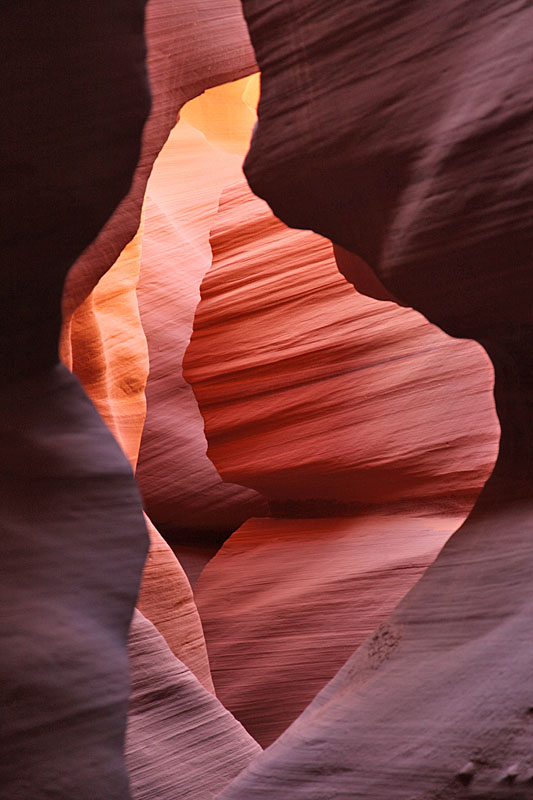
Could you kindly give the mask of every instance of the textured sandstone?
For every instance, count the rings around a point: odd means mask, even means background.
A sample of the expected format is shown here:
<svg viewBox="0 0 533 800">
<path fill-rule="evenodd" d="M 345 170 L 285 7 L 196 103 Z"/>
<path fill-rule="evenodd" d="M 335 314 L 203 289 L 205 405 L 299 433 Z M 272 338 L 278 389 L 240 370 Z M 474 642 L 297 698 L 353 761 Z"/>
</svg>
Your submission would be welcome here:
<svg viewBox="0 0 533 800">
<path fill-rule="evenodd" d="M 521 0 L 477 5 L 464 0 L 453 0 L 435 12 L 424 0 L 415 0 L 406 11 L 401 3 L 341 0 L 333 13 L 326 2 L 284 4 L 278 0 L 244 0 L 243 5 L 262 75 L 258 126 L 244 167 L 255 192 L 267 199 L 277 214 L 289 224 L 316 230 L 365 260 L 392 293 L 453 334 L 478 337 L 501 325 L 531 324 L 530 277 L 531 230 L 530 117 L 531 28 L 533 9 Z"/>
<path fill-rule="evenodd" d="M 204 280 L 192 338 L 186 357 L 186 377 L 192 384 L 205 419 L 210 455 L 223 476 L 263 491 L 279 514 L 355 513 L 358 506 L 382 506 L 379 514 L 342 520 L 251 520 L 232 536 L 202 574 L 194 591 L 203 621 L 217 694 L 264 746 L 271 743 L 329 680 L 366 636 L 389 614 L 428 566 L 469 509 L 495 460 L 498 430 L 491 397 L 492 369 L 480 346 L 451 339 L 414 312 L 362 297 L 338 273 L 329 243 L 311 233 L 287 229 L 241 182 L 224 191 L 212 236 L 213 265 Z M 463 514 L 450 519 L 443 512 Z"/>
<path fill-rule="evenodd" d="M 62 325 L 61 354 L 63 363 L 75 373 L 89 396 L 95 404 L 102 418 L 117 440 L 135 470 L 146 411 L 145 387 L 149 370 L 148 351 L 140 319 L 137 298 L 137 288 L 140 266 L 143 230 L 142 226 L 133 239 L 124 249 L 115 263 L 101 279 L 87 298 Z"/>
<path fill-rule="evenodd" d="M 4 533 L 2 540 L 4 575 L 1 608 L 2 737 L 1 795 L 10 798 L 128 798 L 129 790 L 123 752 L 129 685 L 126 640 L 147 548 L 147 537 L 139 497 L 128 461 L 75 378 L 57 363 L 62 298 L 64 315 L 62 356 L 80 375 L 133 464 L 136 458 L 144 411 L 143 389 L 147 371 L 146 348 L 134 299 L 139 239 L 133 241 L 109 275 L 105 275 L 138 230 L 145 185 L 154 160 L 174 123 L 181 104 L 213 83 L 250 73 L 255 65 L 238 2 L 220 2 L 213 17 L 195 3 L 153 2 L 149 4 L 150 74 L 153 102 L 141 145 L 141 135 L 150 107 L 145 65 L 144 2 L 56 2 L 53 14 L 44 0 L 27 0 L 0 10 L 3 35 L 2 79 L 4 106 L 0 135 L 6 175 L 1 196 L 3 282 L 1 298 L 0 359 L 4 379 L 0 400 L 4 467 L 1 482 Z M 164 609 L 144 592 L 144 599 L 171 643 L 210 684 L 202 641 L 191 633 L 199 627 L 188 585 L 180 610 L 189 614 L 189 624 L 180 643 L 170 630 Z M 245 762 L 236 732 L 234 766 L 221 772 L 232 777 Z M 168 585 L 185 587 L 186 578 L 171 567 Z M 153 558 L 168 561 L 168 554 L 156 545 Z M 245 736 L 248 753 L 258 748 Z M 184 666 L 181 673 L 194 679 Z"/>
<path fill-rule="evenodd" d="M 251 490 L 223 482 L 206 454 L 204 424 L 191 389 L 182 377 L 181 362 L 191 334 L 194 312 L 199 300 L 199 285 L 212 260 L 209 235 L 223 186 L 241 176 L 241 158 L 220 148 L 238 145 L 242 127 L 250 131 L 254 116 L 242 99 L 238 105 L 235 91 L 240 98 L 248 85 L 248 79 L 209 92 L 185 110 L 185 118 L 192 116 L 196 126 L 204 125 L 203 120 L 220 120 L 216 148 L 207 141 L 202 131 L 181 120 L 173 130 L 154 167 L 147 190 L 141 274 L 138 289 L 139 306 L 150 355 L 150 373 L 147 386 L 147 415 L 143 433 L 137 476 L 148 513 L 162 531 L 188 531 L 195 541 L 201 540 L 202 532 L 232 531 L 249 516 L 267 513 L 266 504 Z M 233 127 L 223 115 L 226 97 L 235 98 L 232 107 L 238 120 Z M 198 121 L 194 115 L 197 103 L 204 114 Z M 243 118 L 240 124 L 237 109 Z"/>
<path fill-rule="evenodd" d="M 152 0 L 147 6 L 146 19 L 147 65 L 151 94 L 151 111 L 143 134 L 142 149 L 129 192 L 90 247 L 76 263 L 68 277 L 63 307 L 65 317 L 86 298 L 98 280 L 114 262 L 138 229 L 146 186 L 155 160 L 176 122 L 180 108 L 188 101 L 212 86 L 239 78 L 255 71 L 256 64 L 238 0 L 219 0 L 208 7 L 196 0 L 189 0 L 177 4 L 175 0 Z"/>
<path fill-rule="evenodd" d="M 1 559 L 3 567 L 0 622 L 2 643 L 0 704 L 2 708 L 0 794 L 11 800 L 31 798 L 124 798 L 129 795 L 123 755 L 123 740 L 128 706 L 129 674 L 126 652 L 127 633 L 147 548 L 147 538 L 139 498 L 129 463 L 76 380 L 64 367 L 58 366 L 3 387 L 0 396 L 0 419 L 3 460 L 0 488 L 2 511 Z"/>
<path fill-rule="evenodd" d="M 204 570 L 195 587 L 195 597 L 202 619 L 218 698 L 264 747 L 272 743 L 309 703 L 361 643 L 383 621 L 424 572 L 457 525 L 459 519 L 384 512 L 352 518 L 304 519 L 250 519 L 228 540 Z"/>
<path fill-rule="evenodd" d="M 501 443 L 496 467 L 470 515 L 411 592 L 284 735 L 220 796 L 220 800 L 297 797 L 308 799 L 435 800 L 439 798 L 525 798 L 531 796 L 530 631 L 533 618 L 530 583 L 532 564 L 531 529 L 533 485 L 532 438 L 533 283 L 530 270 L 532 193 L 530 88 L 532 8 L 524 2 L 474 4 L 459 0 L 437 8 L 420 1 L 411 4 L 362 2 L 316 3 L 243 0 L 262 76 L 258 126 L 245 167 L 253 186 L 288 224 L 313 228 L 365 260 L 388 291 L 454 335 L 481 340 L 494 362 L 496 405 L 501 427 Z M 352 264 L 354 284 L 359 284 L 357 264 Z"/>
<path fill-rule="evenodd" d="M 213 687 L 202 626 L 187 576 L 171 549 L 147 517 L 146 522 L 150 538 L 150 549 L 144 567 L 137 605 L 138 609 L 158 630 L 175 656 L 188 667 L 205 688 L 212 691 Z"/>
<path fill-rule="evenodd" d="M 146 411 L 145 388 L 148 372 L 148 349 L 139 314 L 137 291 L 144 225 L 124 250 L 115 264 L 100 280 L 89 296 L 63 324 L 61 348 L 64 361 L 76 374 L 106 424 L 122 447 L 134 470 L 136 465 Z M 150 521 L 146 519 L 151 545 L 144 571 L 138 606 L 165 637 L 171 649 L 209 689 L 213 689 L 202 629 L 188 580 L 175 556 Z"/>
<path fill-rule="evenodd" d="M 18 4 L 4 3 L 1 10 L 3 110 L 0 135 L 4 174 L 0 196 L 2 279 L 0 298 L 1 433 L 2 563 L 0 684 L 2 696 L 0 795 L 15 800 L 31 798 L 128 798 L 129 792 L 123 752 L 129 685 L 126 639 L 147 548 L 147 537 L 138 494 L 129 464 L 75 378 L 57 363 L 62 287 L 68 268 L 93 239 L 129 188 L 149 104 L 144 65 L 144 2 L 90 3 L 57 1 L 52 12 L 43 0 L 28 0 Z"/>
<path fill-rule="evenodd" d="M 191 341 L 185 360 L 185 375 L 193 387 L 205 421 L 210 457 L 223 477 L 262 491 L 281 513 L 329 514 L 360 506 L 397 502 L 405 505 L 468 510 L 487 477 L 496 455 L 498 429 L 491 394 L 493 376 L 488 357 L 477 344 L 451 339 L 412 310 L 378 302 L 356 293 L 337 271 L 329 242 L 309 232 L 289 230 L 241 181 L 224 192 L 212 234 L 213 265 L 203 282 Z"/>
<path fill-rule="evenodd" d="M 156 629 L 137 611 L 132 623 L 129 642 L 129 654 L 132 673 L 132 686 L 126 745 L 126 757 L 133 798 L 137 800 L 174 800 L 187 797 L 191 800 L 206 800 L 213 797 L 249 764 L 261 749 L 231 715 L 196 679 L 170 651 Z"/>
<path fill-rule="evenodd" d="M 531 528 L 533 491 L 530 62 L 531 7 L 522 1 L 478 4 L 457 0 L 438 8 L 422 2 L 324 2 L 243 0 L 264 79 L 259 124 L 246 168 L 254 187 L 290 225 L 313 228 L 334 241 L 339 268 L 367 295 L 411 304 L 450 333 L 479 339 L 493 358 L 502 437 L 498 462 L 471 515 L 410 593 L 265 755 L 213 696 L 198 618 L 184 574 L 154 530 L 140 603 L 167 641 L 138 613 L 131 630 L 132 699 L 126 751 L 134 796 L 237 799 L 328 798 L 391 800 L 531 797 Z M 146 548 L 146 530 L 128 463 L 74 377 L 56 363 L 61 293 L 66 272 L 129 190 L 147 107 L 142 29 L 144 2 L 55 3 L 53 16 L 44 0 L 28 0 L 2 11 L 5 106 L 0 145 L 9 154 L 0 217 L 4 223 L 0 419 L 5 464 L 0 482 L 4 510 L 1 680 L 3 699 L 1 793 L 7 797 L 128 798 L 123 751 L 128 685 L 126 637 Z M 199 582 L 225 691 L 235 689 L 223 675 L 236 661 L 223 641 L 231 624 L 249 694 L 240 709 L 246 718 L 267 689 L 266 671 L 251 673 L 255 646 L 270 671 L 294 668 L 294 631 L 303 630 L 310 658 L 333 656 L 324 672 L 304 666 L 308 679 L 282 723 L 288 722 L 346 652 L 337 634 L 348 628 L 354 646 L 403 594 L 434 555 L 437 534 L 414 536 L 404 507 L 464 509 L 486 475 L 494 445 L 495 424 L 486 400 L 490 374 L 477 346 L 448 340 L 410 312 L 373 304 L 350 293 L 351 316 L 345 284 L 301 264 L 304 252 L 321 266 L 333 262 L 324 244 L 279 228 L 259 204 L 246 219 L 243 188 L 230 190 L 220 208 L 218 261 L 207 279 L 188 371 L 206 415 L 211 454 L 225 476 L 265 491 L 277 510 L 331 511 L 339 505 L 396 502 L 397 515 L 384 530 L 376 520 L 329 522 L 336 539 L 324 544 L 324 522 L 271 520 L 250 523 L 232 538 Z M 146 349 L 134 298 L 140 239 L 134 240 L 109 275 L 96 285 L 138 230 L 146 180 L 184 100 L 214 83 L 250 72 L 254 62 L 236 1 L 201 4 L 153 0 L 149 5 L 150 71 L 154 100 L 130 194 L 70 272 L 64 299 L 64 358 L 77 370 L 133 464 L 143 419 Z M 249 119 L 238 89 L 239 142 L 232 142 L 225 119 L 206 125 L 200 105 L 189 119 L 217 146 L 239 153 Z M 352 626 L 345 580 L 369 586 L 340 552 L 344 549 L 378 572 Z M 249 230 L 231 234 L 240 213 L 266 252 L 252 255 L 267 271 L 252 280 L 241 247 Z M 222 487 L 200 454 L 197 473 L 234 510 L 245 496 L 255 509 L 258 496 Z M 243 598 L 215 569 L 233 558 L 248 569 Z M 284 616 L 288 556 L 300 551 L 290 621 Z M 325 591 L 339 623 L 334 631 L 305 599 Z M 202 262 L 173 351 L 179 366 Z M 287 255 L 297 281 L 272 271 Z M 191 441 L 202 442 L 189 392 Z M 213 492 L 202 526 L 217 518 Z M 257 645 L 270 623 L 271 648 Z M 260 732 L 266 741 L 278 731 L 267 722 Z M 236 607 L 219 609 L 230 588 Z M 160 408 L 161 431 L 174 415 Z M 376 552 L 365 536 L 389 544 Z M 281 714 L 283 686 L 272 702 Z M 369 321 L 375 325 L 375 341 L 365 337 Z M 167 495 L 160 506 L 175 520 Z M 313 650 L 312 630 L 324 636 Z"/>
</svg>

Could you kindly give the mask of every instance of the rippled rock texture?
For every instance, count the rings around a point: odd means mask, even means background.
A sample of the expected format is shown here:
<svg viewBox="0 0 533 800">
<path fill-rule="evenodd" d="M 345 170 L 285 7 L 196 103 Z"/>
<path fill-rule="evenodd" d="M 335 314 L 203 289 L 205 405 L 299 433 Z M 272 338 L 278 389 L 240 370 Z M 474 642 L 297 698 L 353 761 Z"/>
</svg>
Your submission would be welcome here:
<svg viewBox="0 0 533 800">
<path fill-rule="evenodd" d="M 254 50 L 237 0 L 67 3 L 25 0 L 2 9 L 4 113 L 0 133 L 6 176 L 0 197 L 4 272 L 0 298 L 3 579 L 1 610 L 2 795 L 10 798 L 280 798 L 400 800 L 531 796 L 531 670 L 532 362 L 530 34 L 533 13 L 527 3 L 412 3 L 243 0 Z M 244 521 L 205 568 L 193 594 L 188 577 L 154 522 L 168 535 L 217 544 Z M 258 200 L 241 180 L 240 167 L 255 118 L 256 58 L 262 73 L 259 115 L 245 171 Z M 498 427 L 490 398 L 493 377 L 502 437 L 495 469 L 476 501 L 495 460 Z M 228 80 L 236 82 L 197 99 L 175 123 L 184 102 Z M 148 515 L 143 516 L 135 469 Z"/>
<path fill-rule="evenodd" d="M 230 538 L 201 575 L 194 591 L 203 621 L 217 694 L 263 745 L 271 744 L 411 588 L 470 509 L 495 460 L 498 430 L 491 395 L 493 376 L 489 360 L 479 345 L 450 338 L 414 311 L 358 295 L 338 272 L 330 243 L 313 233 L 288 229 L 241 181 L 225 190 L 212 231 L 213 264 L 203 282 L 191 342 L 185 357 L 185 375 L 192 385 L 204 417 L 210 457 L 224 477 L 262 491 L 278 519 L 251 520 Z"/>
<path fill-rule="evenodd" d="M 412 310 L 372 300 L 354 291 L 337 270 L 330 243 L 312 232 L 291 230 L 274 217 L 269 208 L 240 181 L 224 191 L 211 235 L 213 263 L 201 286 L 202 299 L 196 311 L 193 336 L 185 359 L 185 377 L 191 383 L 203 415 L 211 458 L 224 478 L 262 491 L 280 513 L 315 515 L 346 513 L 368 506 L 398 503 L 413 508 L 421 504 L 445 511 L 469 510 L 494 462 L 497 428 L 491 395 L 493 376 L 489 360 L 478 344 L 452 339 Z"/>
<path fill-rule="evenodd" d="M 264 0 L 244 0 L 243 5 L 263 76 L 259 120 L 245 168 L 252 187 L 289 225 L 316 230 L 366 262 L 388 293 L 413 307 L 451 334 L 480 340 L 493 360 L 501 440 L 497 464 L 472 513 L 409 594 L 290 728 L 220 798 L 281 797 L 319 798 L 389 798 L 529 797 L 531 769 L 529 700 L 532 690 L 528 632 L 533 611 L 528 577 L 532 565 L 531 528 L 533 490 L 531 376 L 533 282 L 530 269 L 532 192 L 530 90 L 532 9 L 523 2 L 474 5 L 457 0 L 437 10 L 425 3 L 340 2 L 333 10 L 323 2 L 286 4 Z M 357 260 L 348 271 L 359 286 Z M 368 288 L 368 271 L 361 269 L 362 287 Z"/>
<path fill-rule="evenodd" d="M 3 531 L 2 640 L 2 797 L 124 798 L 141 792 L 147 769 L 143 757 L 155 735 L 164 740 L 163 723 L 145 713 L 142 700 L 130 706 L 127 771 L 123 752 L 132 676 L 137 695 L 150 679 L 142 654 L 144 646 L 132 631 L 128 666 L 127 637 L 149 541 L 133 476 L 144 419 L 148 354 L 136 297 L 142 238 L 139 228 L 146 181 L 154 159 L 176 121 L 178 107 L 211 84 L 248 74 L 256 66 L 238 5 L 219 3 L 215 32 L 196 4 L 150 3 L 147 20 L 151 115 L 145 59 L 145 3 L 57 3 L 53 11 L 41 0 L 30 0 L 0 11 L 5 42 L 2 71 L 5 104 L 0 134 L 6 174 L 2 192 L 2 257 L 3 261 L 1 359 L 4 380 L 1 394 Z M 166 637 L 165 663 L 175 665 L 173 716 L 177 727 L 190 703 L 189 727 L 206 724 L 205 740 L 212 741 L 208 720 L 211 715 L 221 757 L 200 780 L 199 796 L 215 792 L 248 762 L 258 747 L 211 695 L 212 686 L 201 626 L 188 581 L 172 553 L 149 524 L 152 544 L 138 604 Z M 151 767 L 162 781 L 176 771 L 176 761 L 153 757 Z M 182 780 L 199 772 L 198 761 L 177 753 Z M 77 373 L 92 403 L 75 377 L 57 362 L 59 346 L 64 363 Z M 196 35 L 186 34 L 189 56 L 182 64 L 184 34 L 192 26 Z"/>
</svg>

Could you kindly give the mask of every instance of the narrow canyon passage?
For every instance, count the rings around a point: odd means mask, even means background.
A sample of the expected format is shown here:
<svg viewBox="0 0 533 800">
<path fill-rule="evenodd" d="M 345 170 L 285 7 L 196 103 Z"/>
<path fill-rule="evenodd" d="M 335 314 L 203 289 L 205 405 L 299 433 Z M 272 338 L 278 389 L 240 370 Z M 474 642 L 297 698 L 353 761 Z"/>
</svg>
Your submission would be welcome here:
<svg viewBox="0 0 533 800">
<path fill-rule="evenodd" d="M 531 6 L 523 0 L 400 4 L 399 0 L 292 0 L 159 0 L 90 4 L 25 0 L 0 10 L 5 33 L 2 212 L 0 309 L 0 417 L 2 514 L 0 796 L 15 800 L 76 797 L 127 800 L 467 800 L 523 800 L 533 797 L 531 648 L 533 471 L 533 285 L 531 269 Z"/>
</svg>

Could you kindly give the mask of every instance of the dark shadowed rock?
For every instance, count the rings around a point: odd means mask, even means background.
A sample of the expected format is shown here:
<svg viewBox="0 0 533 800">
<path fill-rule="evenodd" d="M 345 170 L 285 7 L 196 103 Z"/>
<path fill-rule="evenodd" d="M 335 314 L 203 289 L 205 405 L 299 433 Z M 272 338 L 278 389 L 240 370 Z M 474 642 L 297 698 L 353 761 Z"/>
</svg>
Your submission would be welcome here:
<svg viewBox="0 0 533 800">
<path fill-rule="evenodd" d="M 126 639 L 147 547 L 147 534 L 130 465 L 75 378 L 57 363 L 63 285 L 68 269 L 97 234 L 129 188 L 140 150 L 142 128 L 150 106 L 145 67 L 144 4 L 141 0 L 91 3 L 24 0 L 3 4 L 1 12 L 3 109 L 0 130 L 3 175 L 0 197 L 2 280 L 0 292 L 0 365 L 3 381 L 0 396 L 2 567 L 0 684 L 2 699 L 0 795 L 11 800 L 31 798 L 128 798 L 129 792 L 123 752 L 129 685 Z"/>
<path fill-rule="evenodd" d="M 129 796 L 123 753 L 129 686 L 126 639 L 147 547 L 147 536 L 134 480 L 128 462 L 76 380 L 65 368 L 59 366 L 3 387 L 0 396 L 0 440 L 3 464 L 0 471 L 2 588 L 0 614 L 1 655 L 0 662 L 1 750 L 0 795 L 11 800 L 31 798 L 125 798 Z"/>
</svg>

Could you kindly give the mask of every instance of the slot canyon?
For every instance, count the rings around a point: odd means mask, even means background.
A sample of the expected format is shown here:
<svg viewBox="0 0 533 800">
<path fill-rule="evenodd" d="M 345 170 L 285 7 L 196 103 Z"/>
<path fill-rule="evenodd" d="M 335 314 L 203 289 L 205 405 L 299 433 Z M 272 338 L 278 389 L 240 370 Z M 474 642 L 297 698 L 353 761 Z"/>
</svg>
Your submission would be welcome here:
<svg viewBox="0 0 533 800">
<path fill-rule="evenodd" d="M 3 36 L 1 300 L 0 477 L 1 510 L 0 799 L 14 800 L 527 800 L 533 793 L 533 278 L 531 267 L 533 213 L 533 6 L 524 0 L 451 0 L 442 4 L 394 0 L 125 0 L 20 0 L 0 8 Z"/>
</svg>

